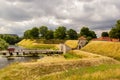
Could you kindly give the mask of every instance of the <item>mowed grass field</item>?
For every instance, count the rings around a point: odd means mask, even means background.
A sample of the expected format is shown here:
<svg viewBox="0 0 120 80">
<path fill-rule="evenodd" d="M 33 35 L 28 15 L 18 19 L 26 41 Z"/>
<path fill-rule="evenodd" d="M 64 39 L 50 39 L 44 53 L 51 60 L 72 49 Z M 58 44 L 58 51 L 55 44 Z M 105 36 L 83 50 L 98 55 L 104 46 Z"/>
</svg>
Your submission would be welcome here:
<svg viewBox="0 0 120 80">
<path fill-rule="evenodd" d="M 69 57 L 69 54 L 66 58 L 65 55 L 53 56 L 47 56 L 43 58 L 36 61 L 29 62 L 25 63 L 15 63 L 5 68 L 0 70 L 0 80 L 93 80 L 88 76 L 93 76 L 92 78 L 94 78 L 96 74 L 97 79 L 95 80 L 106 79 L 113 78 L 119 78 L 120 75 L 117 73 L 119 73 L 120 69 L 119 71 L 120 66 L 119 62 L 111 58 L 102 56 L 95 54 L 90 53 L 78 50 L 74 50 L 69 53 L 75 54 L 72 56 L 74 57 Z M 118 75 L 106 74 L 108 72 L 112 72 L 113 69 L 115 74 L 116 72 L 117 74 Z M 104 73 L 106 77 L 102 76 Z M 99 79 L 98 79 L 100 74 L 101 78 Z M 58 73 L 60 74 L 55 74 Z M 77 59 L 76 57 L 77 55 Z M 79 55 L 79 59 L 78 57 Z"/>
<path fill-rule="evenodd" d="M 101 41 L 93 41 L 89 42 L 86 46 L 81 49 L 82 50 L 88 52 L 94 53 L 102 55 L 111 57 L 115 59 L 120 60 L 120 42 L 115 42 Z"/>
<path fill-rule="evenodd" d="M 46 41 L 45 43 L 45 40 L 35 39 L 37 40 L 33 39 L 34 40 L 30 39 L 24 39 L 17 44 L 18 45 L 28 49 L 49 49 L 58 50 L 59 48 L 59 44 L 53 44 L 51 43 L 52 44 L 48 44 L 50 42 Z M 48 43 L 47 43 L 47 42 L 48 42 Z"/>
</svg>

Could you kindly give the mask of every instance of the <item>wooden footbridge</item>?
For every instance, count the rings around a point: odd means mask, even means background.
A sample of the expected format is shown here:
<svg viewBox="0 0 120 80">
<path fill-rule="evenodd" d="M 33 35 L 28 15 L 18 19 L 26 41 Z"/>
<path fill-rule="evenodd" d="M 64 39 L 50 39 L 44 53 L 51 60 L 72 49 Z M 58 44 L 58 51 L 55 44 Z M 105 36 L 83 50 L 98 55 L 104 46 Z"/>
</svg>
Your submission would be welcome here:
<svg viewBox="0 0 120 80">
<path fill-rule="evenodd" d="M 63 52 L 64 51 L 56 50 L 29 50 L 25 49 L 27 50 L 22 50 L 8 51 L 0 51 L 0 54 L 2 54 L 6 56 L 15 56 L 24 55 L 22 56 L 27 55 L 32 55 L 45 54 L 49 55 L 56 54 L 62 54 Z"/>
</svg>

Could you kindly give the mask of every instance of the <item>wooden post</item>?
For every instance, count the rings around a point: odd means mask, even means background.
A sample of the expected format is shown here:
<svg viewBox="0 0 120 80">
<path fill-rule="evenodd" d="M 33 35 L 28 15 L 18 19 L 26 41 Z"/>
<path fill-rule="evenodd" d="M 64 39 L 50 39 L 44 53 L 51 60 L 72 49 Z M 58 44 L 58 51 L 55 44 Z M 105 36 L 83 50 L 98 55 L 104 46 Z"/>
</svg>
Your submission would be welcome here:
<svg viewBox="0 0 120 80">
<path fill-rule="evenodd" d="M 9 52 L 10 56 L 13 56 L 13 53 L 11 52 Z"/>
<path fill-rule="evenodd" d="M 23 55 L 25 55 L 25 52 L 23 52 Z"/>
<path fill-rule="evenodd" d="M 6 55 L 6 53 L 3 53 L 3 55 Z"/>
<path fill-rule="evenodd" d="M 16 52 L 17 55 L 19 55 L 19 52 Z"/>
</svg>

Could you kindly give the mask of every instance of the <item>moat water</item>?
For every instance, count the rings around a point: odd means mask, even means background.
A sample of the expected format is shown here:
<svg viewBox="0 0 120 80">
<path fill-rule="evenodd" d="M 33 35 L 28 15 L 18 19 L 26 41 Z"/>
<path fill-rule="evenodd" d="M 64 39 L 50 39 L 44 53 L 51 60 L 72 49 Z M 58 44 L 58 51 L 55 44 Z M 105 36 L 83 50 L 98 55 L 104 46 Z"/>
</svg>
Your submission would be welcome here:
<svg viewBox="0 0 120 80">
<path fill-rule="evenodd" d="M 40 59 L 42 57 L 16 57 L 8 58 L 4 56 L 0 55 L 0 69 L 4 68 L 4 67 L 8 66 L 13 63 L 18 62 L 28 62 L 34 60 Z"/>
</svg>

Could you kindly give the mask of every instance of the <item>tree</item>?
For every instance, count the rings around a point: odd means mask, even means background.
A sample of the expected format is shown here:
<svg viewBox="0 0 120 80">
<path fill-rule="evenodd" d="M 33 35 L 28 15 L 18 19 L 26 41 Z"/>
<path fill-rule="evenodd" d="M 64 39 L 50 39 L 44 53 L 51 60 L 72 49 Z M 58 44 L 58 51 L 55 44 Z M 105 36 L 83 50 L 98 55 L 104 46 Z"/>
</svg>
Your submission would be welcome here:
<svg viewBox="0 0 120 80">
<path fill-rule="evenodd" d="M 14 34 L 2 34 L 1 33 L 0 38 L 4 40 L 8 43 L 12 45 L 13 45 L 18 42 L 20 41 L 20 39 L 18 35 Z"/>
<path fill-rule="evenodd" d="M 24 38 L 26 39 L 30 39 L 31 37 L 31 30 L 26 30 L 24 33 Z"/>
<path fill-rule="evenodd" d="M 88 27 L 82 27 L 82 29 L 80 31 L 80 36 L 87 36 L 85 37 L 89 36 L 89 34 L 90 32 Z"/>
<path fill-rule="evenodd" d="M 75 30 L 71 29 L 70 28 L 67 32 L 68 39 L 72 39 L 73 40 L 78 38 L 77 33 Z"/>
<path fill-rule="evenodd" d="M 108 32 L 102 32 L 101 36 L 104 37 L 109 37 L 109 36 Z"/>
<path fill-rule="evenodd" d="M 30 29 L 30 32 L 31 38 L 35 39 L 39 38 L 39 29 L 37 27 L 33 27 L 31 31 Z"/>
<path fill-rule="evenodd" d="M 94 31 L 90 31 L 89 37 L 90 36 L 93 38 L 97 38 L 96 33 Z"/>
<path fill-rule="evenodd" d="M 9 44 L 4 40 L 0 38 L 0 50 L 2 50 L 7 49 L 7 48 Z"/>
<path fill-rule="evenodd" d="M 116 28 L 112 28 L 109 33 L 109 36 L 112 38 L 117 38 L 116 35 L 116 30 L 117 32 Z"/>
<path fill-rule="evenodd" d="M 66 37 L 66 27 L 62 26 L 61 26 L 57 28 L 54 33 L 54 37 L 57 39 L 65 39 Z"/>
<path fill-rule="evenodd" d="M 53 39 L 54 37 L 54 32 L 52 30 L 48 30 L 45 36 L 45 39 Z"/>
<path fill-rule="evenodd" d="M 120 21 L 119 19 L 116 23 L 115 27 L 114 27 L 110 30 L 109 35 L 111 38 L 115 38 L 119 39 L 120 42 Z"/>
<path fill-rule="evenodd" d="M 39 29 L 39 30 L 41 37 L 45 38 L 45 36 L 48 30 L 47 26 L 41 26 Z"/>
<path fill-rule="evenodd" d="M 94 31 L 88 29 L 90 28 L 86 27 L 83 27 L 80 31 L 80 36 L 84 36 L 85 37 L 89 40 L 93 39 L 91 38 L 96 38 L 97 37 Z"/>
</svg>

